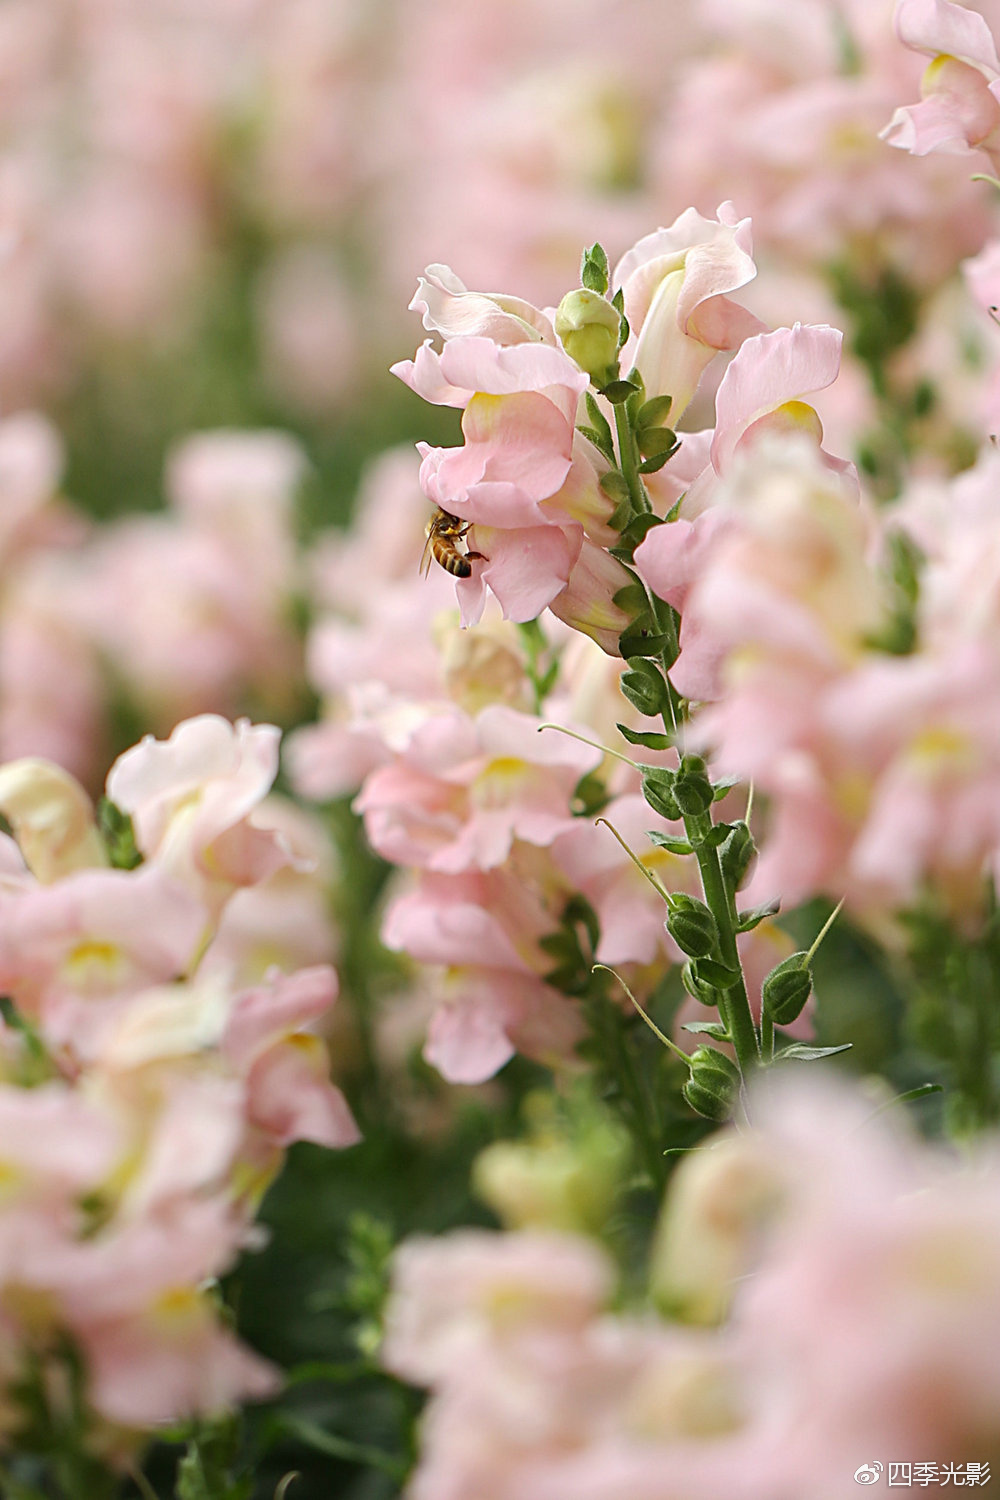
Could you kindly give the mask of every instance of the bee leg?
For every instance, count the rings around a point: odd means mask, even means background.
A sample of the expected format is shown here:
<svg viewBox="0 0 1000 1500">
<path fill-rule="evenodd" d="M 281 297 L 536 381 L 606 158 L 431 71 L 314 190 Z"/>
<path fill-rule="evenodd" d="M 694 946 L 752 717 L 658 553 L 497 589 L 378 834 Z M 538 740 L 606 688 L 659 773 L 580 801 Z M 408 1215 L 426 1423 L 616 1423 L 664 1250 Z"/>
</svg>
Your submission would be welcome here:
<svg viewBox="0 0 1000 1500">
<path fill-rule="evenodd" d="M 488 561 L 489 559 L 483 554 L 477 551 L 470 550 L 465 553 L 466 560 L 481 560 Z"/>
</svg>

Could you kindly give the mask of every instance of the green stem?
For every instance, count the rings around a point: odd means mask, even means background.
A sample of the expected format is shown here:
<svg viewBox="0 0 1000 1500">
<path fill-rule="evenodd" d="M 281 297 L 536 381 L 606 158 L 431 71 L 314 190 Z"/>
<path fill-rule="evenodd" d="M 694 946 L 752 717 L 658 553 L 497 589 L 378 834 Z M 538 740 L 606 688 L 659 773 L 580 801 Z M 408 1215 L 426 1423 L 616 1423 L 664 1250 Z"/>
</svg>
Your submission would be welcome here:
<svg viewBox="0 0 1000 1500">
<path fill-rule="evenodd" d="M 706 903 L 714 916 L 719 932 L 719 951 L 722 964 L 739 972 L 740 977 L 720 998 L 719 1007 L 733 1043 L 741 1073 L 746 1078 L 760 1062 L 761 1052 L 751 1012 L 736 941 L 735 911 L 728 892 L 717 849 L 698 842 L 699 819 L 685 817 L 685 827 L 695 848 Z"/>
<path fill-rule="evenodd" d="M 652 507 L 639 474 L 637 456 L 634 438 L 625 404 L 621 403 L 614 406 L 621 472 L 626 482 L 632 504 L 637 514 L 652 512 Z"/>
</svg>

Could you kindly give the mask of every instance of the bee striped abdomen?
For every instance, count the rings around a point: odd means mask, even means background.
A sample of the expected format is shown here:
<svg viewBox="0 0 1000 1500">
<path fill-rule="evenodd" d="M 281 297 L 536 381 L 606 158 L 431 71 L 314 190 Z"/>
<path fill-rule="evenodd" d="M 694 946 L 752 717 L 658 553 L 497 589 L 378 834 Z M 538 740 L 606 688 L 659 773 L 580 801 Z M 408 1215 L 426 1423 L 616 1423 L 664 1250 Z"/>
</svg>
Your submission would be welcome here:
<svg viewBox="0 0 1000 1500">
<path fill-rule="evenodd" d="M 469 578 L 472 573 L 471 559 L 484 560 L 483 554 L 473 551 L 462 553 L 455 542 L 462 539 L 470 529 L 471 522 L 459 519 L 439 508 L 426 527 L 427 544 L 424 550 L 428 568 L 432 557 L 447 573 L 458 578 Z"/>
</svg>

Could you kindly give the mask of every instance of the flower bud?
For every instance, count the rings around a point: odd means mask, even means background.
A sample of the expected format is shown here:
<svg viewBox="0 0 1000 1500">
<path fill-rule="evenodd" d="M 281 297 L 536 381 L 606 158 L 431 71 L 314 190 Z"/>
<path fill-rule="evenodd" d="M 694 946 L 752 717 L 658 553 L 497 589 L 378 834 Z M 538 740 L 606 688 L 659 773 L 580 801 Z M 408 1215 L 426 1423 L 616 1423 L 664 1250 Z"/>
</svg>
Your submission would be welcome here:
<svg viewBox="0 0 1000 1500">
<path fill-rule="evenodd" d="M 718 1324 L 726 1317 L 741 1276 L 750 1269 L 763 1231 L 780 1210 L 782 1188 L 778 1164 L 762 1140 L 750 1133 L 721 1135 L 705 1148 L 685 1154 L 673 1175 L 652 1246 L 649 1283 L 656 1303 L 662 1311 L 685 1322 L 706 1325 Z"/>
<path fill-rule="evenodd" d="M 698 974 L 697 964 L 689 962 L 684 965 L 681 972 L 681 977 L 683 985 L 688 994 L 703 1004 L 715 1007 L 718 1002 L 718 990 Z"/>
<path fill-rule="evenodd" d="M 667 930 L 682 951 L 695 958 L 706 956 L 712 952 L 718 942 L 718 929 L 712 912 L 704 903 L 691 896 L 676 896 L 672 897 L 671 909 L 666 921 Z"/>
<path fill-rule="evenodd" d="M 81 785 L 69 772 L 47 760 L 32 757 L 9 762 L 0 771 L 0 810 L 9 823 L 27 866 L 42 884 L 48 884 L 79 870 L 106 867 L 109 860 L 96 824 L 91 800 Z"/>
<path fill-rule="evenodd" d="M 730 833 L 720 848 L 719 855 L 723 873 L 730 890 L 735 891 L 739 890 L 745 878 L 756 852 L 756 844 L 748 825 L 744 820 L 733 825 Z"/>
<path fill-rule="evenodd" d="M 682 815 L 673 794 L 674 773 L 667 768 L 645 767 L 642 774 L 642 789 L 645 799 L 655 812 L 670 821 L 678 821 Z"/>
<path fill-rule="evenodd" d="M 731 1116 L 733 1102 L 740 1084 L 741 1076 L 737 1065 L 726 1055 L 712 1047 L 702 1046 L 696 1049 L 690 1060 L 691 1073 L 682 1090 L 683 1097 L 695 1112 L 704 1117 L 719 1122 L 727 1121 Z"/>
<path fill-rule="evenodd" d="M 772 970 L 765 979 L 762 988 L 763 1007 L 777 1025 L 786 1026 L 800 1015 L 811 993 L 812 981 L 811 971 L 805 964 L 806 956 L 805 952 L 797 952 L 786 959 Z"/>
<path fill-rule="evenodd" d="M 597 385 L 604 385 L 611 378 L 617 362 L 620 315 L 610 302 L 596 292 L 581 288 L 569 293 L 562 299 L 555 316 L 555 330 L 566 352 Z"/>
<path fill-rule="evenodd" d="M 673 791 L 676 802 L 682 813 L 692 817 L 707 812 L 714 800 L 714 791 L 706 773 L 705 763 L 700 756 L 684 756 L 675 778 Z"/>
</svg>

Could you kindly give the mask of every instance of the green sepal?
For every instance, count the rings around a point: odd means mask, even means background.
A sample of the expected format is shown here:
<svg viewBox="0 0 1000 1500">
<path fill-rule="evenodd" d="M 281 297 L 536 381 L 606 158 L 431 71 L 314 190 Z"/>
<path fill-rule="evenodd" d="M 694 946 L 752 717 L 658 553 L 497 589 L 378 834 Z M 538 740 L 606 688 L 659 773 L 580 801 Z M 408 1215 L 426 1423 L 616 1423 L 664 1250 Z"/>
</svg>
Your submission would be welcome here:
<svg viewBox="0 0 1000 1500">
<path fill-rule="evenodd" d="M 690 1059 L 691 1074 L 682 1091 L 684 1098 L 697 1113 L 719 1123 L 728 1120 L 741 1079 L 739 1068 L 729 1057 L 712 1047 L 699 1046 Z"/>
<path fill-rule="evenodd" d="M 720 861 L 727 884 L 733 892 L 737 891 L 744 881 L 751 864 L 756 854 L 756 845 L 747 823 L 742 820 L 729 825 L 729 832 L 720 850 Z"/>
<path fill-rule="evenodd" d="M 676 800 L 683 813 L 690 816 L 697 816 L 708 811 L 714 800 L 714 792 L 708 777 L 704 760 L 700 756 L 685 755 L 682 759 L 676 775 L 674 790 Z"/>
<path fill-rule="evenodd" d="M 668 637 L 661 633 L 654 633 L 638 622 L 634 622 L 619 636 L 619 653 L 628 660 L 634 657 L 659 657 L 670 643 Z M 611 549 L 613 556 L 617 549 Z"/>
<path fill-rule="evenodd" d="M 649 660 L 642 656 L 628 658 L 628 668 L 619 679 L 622 694 L 646 717 L 655 717 L 667 708 L 669 701 L 667 685 L 659 669 Z"/>
<path fill-rule="evenodd" d="M 600 242 L 596 242 L 583 252 L 580 275 L 581 283 L 586 289 L 604 296 L 608 290 L 609 280 L 609 264 L 607 255 Z"/>
<path fill-rule="evenodd" d="M 714 800 L 718 801 L 723 799 L 734 787 L 740 784 L 740 777 L 727 777 L 714 782 Z"/>
<path fill-rule="evenodd" d="M 643 512 L 633 516 L 621 531 L 620 535 L 621 543 L 630 545 L 633 549 L 641 543 L 652 529 L 663 524 L 661 518 L 651 512 Z M 647 600 L 644 592 L 644 602 Z"/>
<path fill-rule="evenodd" d="M 676 895 L 671 897 L 671 907 L 666 920 L 667 931 L 681 950 L 692 958 L 699 959 L 705 958 L 717 948 L 719 939 L 718 928 L 713 914 L 707 906 L 694 898 Z"/>
<path fill-rule="evenodd" d="M 606 445 L 599 430 L 590 426 L 579 424 L 576 430 L 596 447 L 608 461 L 613 462 L 614 458 L 613 448 L 608 444 Z"/>
<path fill-rule="evenodd" d="M 780 910 L 780 900 L 776 898 L 769 902 L 737 914 L 737 933 L 743 933 L 753 930 L 762 922 L 778 914 Z"/>
<path fill-rule="evenodd" d="M 630 502 L 630 497 L 627 483 L 621 472 L 616 469 L 611 469 L 599 477 L 598 483 L 601 490 L 607 497 L 619 504 Z"/>
<path fill-rule="evenodd" d="M 706 958 L 698 958 L 695 962 L 697 979 L 717 990 L 727 990 L 739 981 L 741 971 L 732 969 L 718 960 Z"/>
<path fill-rule="evenodd" d="M 669 853 L 678 856 L 688 856 L 694 852 L 692 845 L 684 837 L 665 834 L 657 830 L 649 830 L 645 836 L 657 847 L 663 848 Z"/>
<path fill-rule="evenodd" d="M 682 815 L 673 795 L 674 772 L 663 768 L 641 767 L 643 795 L 653 810 L 670 821 L 678 821 Z"/>
<path fill-rule="evenodd" d="M 762 1005 L 778 1026 L 786 1026 L 796 1019 L 805 1007 L 812 989 L 812 976 L 807 964 L 808 953 L 801 951 L 791 955 L 772 969 L 762 984 Z"/>
<path fill-rule="evenodd" d="M 645 591 L 640 583 L 630 582 L 618 590 L 612 597 L 613 604 L 627 614 L 636 615 L 647 609 L 648 603 Z"/>
<path fill-rule="evenodd" d="M 637 413 L 636 426 L 638 430 L 643 430 L 661 427 L 669 414 L 672 406 L 672 397 L 668 395 L 660 395 L 646 401 Z"/>
<path fill-rule="evenodd" d="M 676 450 L 678 445 L 675 434 L 668 428 L 651 427 L 640 431 L 637 437 L 637 444 L 640 452 L 645 459 L 664 457 L 664 461 Z"/>
<path fill-rule="evenodd" d="M 597 772 L 588 772 L 578 782 L 571 796 L 571 810 L 574 816 L 582 816 L 591 817 L 603 810 L 611 799 L 604 781 Z"/>
<path fill-rule="evenodd" d="M 137 846 L 131 816 L 119 808 L 106 796 L 102 796 L 97 803 L 97 823 L 112 869 L 132 870 L 143 862 L 143 857 Z"/>
<path fill-rule="evenodd" d="M 711 1007 L 717 1007 L 718 1001 L 718 989 L 700 977 L 695 961 L 690 960 L 682 966 L 681 973 L 682 984 L 687 993 L 702 1004 Z"/>
<path fill-rule="evenodd" d="M 602 442 L 599 446 L 605 447 L 613 453 L 613 437 L 611 427 L 593 394 L 588 390 L 585 394 L 586 408 L 591 424 L 602 436 Z"/>
<path fill-rule="evenodd" d="M 665 750 L 671 748 L 673 742 L 670 736 L 656 732 L 637 731 L 619 723 L 615 726 L 629 744 L 653 750 Z"/>
<path fill-rule="evenodd" d="M 620 405 L 625 404 L 631 395 L 640 389 L 632 380 L 621 378 L 610 382 L 599 391 L 612 405 Z"/>
<path fill-rule="evenodd" d="M 844 1052 L 852 1048 L 853 1043 L 846 1043 L 834 1046 L 824 1047 L 812 1046 L 796 1043 L 782 1049 L 776 1054 L 775 1061 L 780 1061 L 785 1059 L 802 1060 L 818 1060 Z"/>
<path fill-rule="evenodd" d="M 659 454 L 643 460 L 637 465 L 637 471 L 644 476 L 655 473 L 662 469 L 677 450 L 679 444 L 675 444 L 671 449 L 664 451 Z"/>
</svg>

